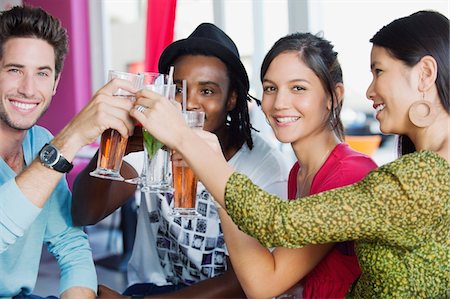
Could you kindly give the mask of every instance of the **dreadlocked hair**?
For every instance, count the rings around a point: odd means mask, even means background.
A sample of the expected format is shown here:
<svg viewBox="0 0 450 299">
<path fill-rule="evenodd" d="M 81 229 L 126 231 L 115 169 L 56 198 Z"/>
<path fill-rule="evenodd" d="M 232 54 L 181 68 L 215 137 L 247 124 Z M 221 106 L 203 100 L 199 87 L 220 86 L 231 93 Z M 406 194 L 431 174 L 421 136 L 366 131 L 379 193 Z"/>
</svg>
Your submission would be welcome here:
<svg viewBox="0 0 450 299">
<path fill-rule="evenodd" d="M 260 106 L 260 101 L 253 97 L 249 95 L 246 89 L 242 83 L 235 78 L 239 77 L 234 75 L 232 71 L 227 65 L 228 71 L 227 73 L 230 81 L 229 95 L 235 90 L 237 94 L 237 99 L 235 108 L 229 112 L 227 119 L 227 125 L 230 129 L 233 137 L 232 142 L 233 145 L 239 145 L 243 142 L 246 143 L 250 150 L 253 148 L 253 142 L 251 134 L 251 130 L 255 130 L 251 124 L 250 119 L 248 108 L 248 102 L 251 102 L 253 99 Z"/>
</svg>

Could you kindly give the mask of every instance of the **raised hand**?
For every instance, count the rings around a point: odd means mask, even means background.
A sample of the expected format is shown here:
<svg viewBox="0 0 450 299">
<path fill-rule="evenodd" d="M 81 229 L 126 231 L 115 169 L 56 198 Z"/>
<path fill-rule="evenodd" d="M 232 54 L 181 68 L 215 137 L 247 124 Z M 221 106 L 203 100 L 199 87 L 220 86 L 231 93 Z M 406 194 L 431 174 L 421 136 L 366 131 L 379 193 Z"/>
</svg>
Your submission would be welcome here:
<svg viewBox="0 0 450 299">
<path fill-rule="evenodd" d="M 89 102 L 64 128 L 55 138 L 56 143 L 63 144 L 66 150 L 74 154 L 83 146 L 92 143 L 101 134 L 107 129 L 111 128 L 115 129 L 123 136 L 127 137 L 133 133 L 134 125 L 134 120 L 130 117 L 129 112 L 133 105 L 133 101 L 126 97 L 113 95 L 119 88 L 127 91 L 133 94 L 138 91 L 128 81 L 119 79 L 113 79 L 103 87 L 97 91 Z"/>
<path fill-rule="evenodd" d="M 156 138 L 168 147 L 174 149 L 176 148 L 177 143 L 186 130 L 190 130 L 186 124 L 182 116 L 179 104 L 164 97 L 154 92 L 147 90 L 141 90 L 136 95 L 137 100 L 133 109 L 129 113 L 139 122 Z"/>
</svg>

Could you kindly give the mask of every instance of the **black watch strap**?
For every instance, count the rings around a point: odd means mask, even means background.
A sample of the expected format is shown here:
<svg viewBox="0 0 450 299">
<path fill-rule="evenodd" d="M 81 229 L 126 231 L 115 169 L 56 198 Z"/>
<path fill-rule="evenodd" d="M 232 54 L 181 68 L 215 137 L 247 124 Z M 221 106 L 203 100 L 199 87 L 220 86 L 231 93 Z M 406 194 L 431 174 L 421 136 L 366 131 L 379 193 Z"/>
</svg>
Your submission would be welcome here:
<svg viewBox="0 0 450 299">
<path fill-rule="evenodd" d="M 60 155 L 60 159 L 57 162 L 53 167 L 53 169 L 63 173 L 68 173 L 72 170 L 73 166 L 73 164 L 66 160 L 64 156 Z"/>
<path fill-rule="evenodd" d="M 47 142 L 44 146 L 39 153 L 39 157 L 42 164 L 47 167 L 62 173 L 68 173 L 73 168 L 73 164 L 66 160 L 66 159 L 61 153 L 58 148 L 51 144 Z"/>
</svg>

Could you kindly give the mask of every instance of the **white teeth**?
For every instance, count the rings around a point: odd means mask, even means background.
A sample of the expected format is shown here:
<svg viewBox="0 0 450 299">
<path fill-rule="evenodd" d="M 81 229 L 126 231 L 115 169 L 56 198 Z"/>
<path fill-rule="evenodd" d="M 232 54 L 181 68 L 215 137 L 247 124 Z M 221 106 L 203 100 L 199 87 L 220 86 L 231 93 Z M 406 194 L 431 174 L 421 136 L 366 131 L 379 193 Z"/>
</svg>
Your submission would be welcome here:
<svg viewBox="0 0 450 299">
<path fill-rule="evenodd" d="M 276 121 L 280 123 L 288 123 L 297 121 L 300 118 L 298 117 L 285 117 L 281 118 L 276 118 Z"/>
<path fill-rule="evenodd" d="M 15 106 L 19 108 L 20 109 L 24 110 L 28 110 L 32 109 L 38 105 L 36 104 L 29 104 L 20 102 L 12 101 L 11 103 Z"/>
<path fill-rule="evenodd" d="M 385 105 L 383 104 L 379 104 L 381 105 L 378 105 L 375 109 L 377 113 L 381 111 L 385 108 Z"/>
</svg>

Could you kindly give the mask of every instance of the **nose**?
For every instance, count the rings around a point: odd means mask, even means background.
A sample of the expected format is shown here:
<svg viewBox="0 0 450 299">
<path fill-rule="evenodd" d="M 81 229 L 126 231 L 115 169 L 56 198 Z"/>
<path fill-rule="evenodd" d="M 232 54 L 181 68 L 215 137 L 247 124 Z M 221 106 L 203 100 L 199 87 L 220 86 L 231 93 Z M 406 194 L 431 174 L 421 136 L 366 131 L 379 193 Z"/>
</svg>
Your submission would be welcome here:
<svg viewBox="0 0 450 299">
<path fill-rule="evenodd" d="M 367 99 L 371 100 L 373 101 L 375 97 L 374 86 L 374 81 L 372 80 L 366 91 L 366 95 Z"/>
<path fill-rule="evenodd" d="M 19 85 L 18 89 L 18 93 L 28 98 L 32 97 L 34 95 L 35 91 L 35 83 L 32 75 L 26 74 L 24 74 L 21 79 Z"/>
<path fill-rule="evenodd" d="M 188 90 L 187 93 L 186 105 L 187 105 L 186 109 L 189 111 L 191 111 L 200 110 L 201 108 L 200 102 L 198 96 L 197 98 L 195 90 L 191 91 Z"/>
<path fill-rule="evenodd" d="M 274 107 L 276 110 L 280 110 L 287 109 L 289 106 L 291 99 L 290 100 L 291 95 L 290 94 L 287 90 L 283 89 L 280 88 L 277 92 L 275 96 Z"/>
</svg>

